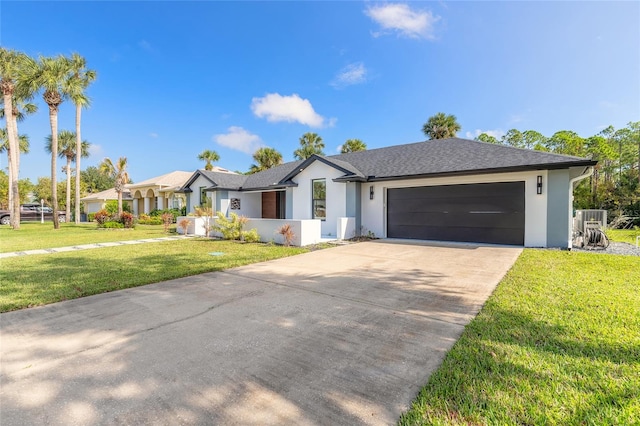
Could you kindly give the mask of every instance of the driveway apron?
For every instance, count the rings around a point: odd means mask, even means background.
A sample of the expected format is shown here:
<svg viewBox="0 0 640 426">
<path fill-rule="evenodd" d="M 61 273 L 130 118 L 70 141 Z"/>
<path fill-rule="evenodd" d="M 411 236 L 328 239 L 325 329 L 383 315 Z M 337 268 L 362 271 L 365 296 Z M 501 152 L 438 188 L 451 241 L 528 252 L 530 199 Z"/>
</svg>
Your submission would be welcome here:
<svg viewBox="0 0 640 426">
<path fill-rule="evenodd" d="M 1 425 L 36 424 L 275 424 L 317 425 L 393 424 L 410 403 L 519 255 L 521 248 L 456 244 L 435 244 L 407 241 L 379 240 L 333 248 L 214 273 L 210 273 L 0 315 L 0 421 Z"/>
</svg>

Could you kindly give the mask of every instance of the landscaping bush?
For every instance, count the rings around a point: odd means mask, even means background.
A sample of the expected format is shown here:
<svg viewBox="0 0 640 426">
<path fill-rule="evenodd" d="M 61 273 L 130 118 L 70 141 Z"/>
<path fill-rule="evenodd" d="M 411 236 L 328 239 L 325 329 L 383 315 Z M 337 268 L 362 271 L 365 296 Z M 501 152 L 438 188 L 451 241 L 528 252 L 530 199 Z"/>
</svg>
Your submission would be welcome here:
<svg viewBox="0 0 640 426">
<path fill-rule="evenodd" d="M 88 222 L 93 222 L 95 219 L 95 213 L 89 213 L 88 215 L 87 213 L 87 218 Z"/>
<path fill-rule="evenodd" d="M 254 228 L 249 231 L 244 231 L 243 236 L 244 241 L 250 243 L 255 243 L 260 242 L 260 236 L 257 231 L 258 230 Z"/>
<path fill-rule="evenodd" d="M 134 217 L 131 213 L 124 211 L 120 217 L 120 220 L 124 227 L 125 228 L 133 228 L 134 226 Z"/>
<path fill-rule="evenodd" d="M 109 220 L 110 220 L 111 216 L 105 209 L 102 209 L 94 214 L 94 218 L 95 220 L 98 224 L 98 226 L 102 225 Z"/>
<path fill-rule="evenodd" d="M 175 218 L 171 213 L 167 212 L 161 215 L 161 217 L 164 227 L 165 232 L 169 233 L 169 228 L 171 224 L 175 221 Z"/>
<path fill-rule="evenodd" d="M 114 221 L 108 221 L 99 226 L 102 228 L 109 229 L 120 229 L 125 228 L 124 224 L 120 222 Z"/>
<path fill-rule="evenodd" d="M 217 212 L 217 219 L 213 229 L 221 233 L 224 239 L 231 240 L 238 240 L 250 242 L 256 242 L 261 240 L 256 228 L 246 232 L 243 228 L 249 219 L 231 212 L 230 218 L 225 217 L 222 212 Z"/>
<path fill-rule="evenodd" d="M 153 210 L 149 213 L 149 216 L 154 217 L 160 217 L 160 218 L 165 214 L 170 214 L 172 218 L 172 223 L 175 223 L 178 216 L 182 215 L 182 211 L 181 209 L 177 209 L 173 208 L 175 209 L 167 209 L 161 210 L 157 209 Z M 185 208 L 185 214 L 186 212 L 186 206 Z"/>
</svg>

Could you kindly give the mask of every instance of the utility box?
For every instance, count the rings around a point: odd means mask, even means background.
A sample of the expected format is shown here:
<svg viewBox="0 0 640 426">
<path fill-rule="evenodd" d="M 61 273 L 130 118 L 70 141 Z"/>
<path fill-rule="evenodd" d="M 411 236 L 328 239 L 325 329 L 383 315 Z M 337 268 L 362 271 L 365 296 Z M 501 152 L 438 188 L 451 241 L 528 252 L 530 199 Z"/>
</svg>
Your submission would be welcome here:
<svg viewBox="0 0 640 426">
<path fill-rule="evenodd" d="M 576 210 L 574 220 L 574 232 L 579 232 L 584 234 L 586 227 L 595 227 L 596 223 L 599 223 L 599 228 L 603 230 L 607 229 L 607 210 L 602 210 L 591 209 L 589 210 Z"/>
</svg>

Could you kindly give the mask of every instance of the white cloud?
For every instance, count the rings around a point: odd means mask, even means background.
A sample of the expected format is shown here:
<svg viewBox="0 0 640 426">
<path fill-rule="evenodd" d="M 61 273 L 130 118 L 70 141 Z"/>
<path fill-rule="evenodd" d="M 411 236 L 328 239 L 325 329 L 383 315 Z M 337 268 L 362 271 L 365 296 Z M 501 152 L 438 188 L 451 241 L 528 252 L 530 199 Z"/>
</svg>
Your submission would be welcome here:
<svg viewBox="0 0 640 426">
<path fill-rule="evenodd" d="M 89 153 L 90 157 L 101 157 L 104 155 L 104 151 L 101 145 L 95 144 L 90 144 L 89 149 Z"/>
<path fill-rule="evenodd" d="M 372 6 L 366 9 L 364 13 L 381 26 L 382 31 L 372 33 L 376 37 L 391 32 L 395 32 L 403 36 L 411 38 L 417 38 L 434 39 L 434 26 L 436 22 L 440 20 L 440 16 L 435 16 L 429 11 L 417 10 L 413 10 L 406 4 L 397 3 L 395 4 L 387 4 L 379 6 Z"/>
<path fill-rule="evenodd" d="M 351 85 L 360 84 L 366 82 L 368 77 L 368 71 L 362 62 L 356 62 L 348 65 L 341 69 L 333 80 L 330 84 L 336 88 L 342 88 Z"/>
<path fill-rule="evenodd" d="M 152 132 L 148 135 L 153 138 L 158 138 L 159 135 L 157 133 L 153 132 Z"/>
<path fill-rule="evenodd" d="M 235 126 L 228 127 L 227 134 L 218 134 L 213 136 L 213 140 L 220 145 L 236 150 L 249 154 L 253 154 L 258 149 L 263 146 L 263 142 L 259 136 L 251 133 L 241 127 Z"/>
<path fill-rule="evenodd" d="M 499 140 L 505 135 L 505 131 L 501 130 L 503 129 L 486 130 L 477 129 L 473 132 L 467 131 L 465 134 L 466 138 L 471 139 L 473 139 L 480 135 L 480 134 L 485 133 L 490 136 L 492 136 Z"/>
<path fill-rule="evenodd" d="M 278 122 L 282 121 L 289 122 L 296 122 L 313 127 L 322 127 L 325 123 L 326 119 L 322 116 L 316 113 L 309 100 L 301 98 L 297 93 L 290 96 L 283 96 L 277 93 L 271 93 L 261 98 L 255 97 L 252 99 L 251 108 L 252 112 L 259 118 L 265 118 L 270 122 Z"/>
</svg>

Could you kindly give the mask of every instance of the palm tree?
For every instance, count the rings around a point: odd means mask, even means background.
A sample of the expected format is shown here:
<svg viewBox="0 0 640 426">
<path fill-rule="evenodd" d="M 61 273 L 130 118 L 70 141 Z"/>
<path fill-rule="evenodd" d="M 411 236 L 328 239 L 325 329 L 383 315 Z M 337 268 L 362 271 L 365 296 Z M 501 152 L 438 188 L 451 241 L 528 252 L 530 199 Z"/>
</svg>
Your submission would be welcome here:
<svg viewBox="0 0 640 426">
<path fill-rule="evenodd" d="M 205 170 L 209 171 L 213 170 L 213 167 L 212 162 L 216 162 L 220 160 L 220 158 L 217 152 L 212 150 L 204 150 L 203 152 L 198 155 L 198 159 L 204 161 L 206 161 Z"/>
<path fill-rule="evenodd" d="M 126 169 L 127 167 L 127 157 L 120 157 L 115 165 L 109 158 L 106 158 L 100 163 L 99 168 L 102 173 L 115 180 L 114 188 L 118 196 L 118 215 L 122 215 L 123 207 L 122 194 L 124 190 L 124 186 L 130 181 L 128 173 Z"/>
<path fill-rule="evenodd" d="M 323 151 L 325 146 L 322 140 L 322 137 L 315 133 L 307 132 L 299 139 L 300 147 L 294 151 L 294 156 L 296 159 L 303 160 L 308 158 L 315 154 L 316 155 L 325 155 Z"/>
<path fill-rule="evenodd" d="M 32 90 L 43 90 L 43 98 L 49 107 L 49 118 L 51 129 L 52 140 L 51 149 L 51 174 L 52 196 L 52 207 L 54 211 L 58 209 L 57 188 L 57 168 L 58 146 L 58 110 L 60 105 L 68 95 L 65 90 L 65 85 L 71 68 L 69 59 L 61 55 L 54 57 L 46 57 L 40 56 L 36 69 L 29 81 Z M 53 215 L 55 229 L 59 229 L 59 221 L 57 215 Z"/>
<path fill-rule="evenodd" d="M 347 153 L 361 151 L 365 151 L 367 148 L 366 144 L 361 140 L 359 139 L 347 139 L 341 148 L 341 153 Z"/>
<path fill-rule="evenodd" d="M 273 148 L 268 147 L 264 147 L 259 149 L 253 154 L 253 158 L 256 162 L 256 164 L 252 164 L 250 167 L 249 173 L 254 173 L 272 168 L 279 165 L 283 163 L 283 159 L 282 154 Z"/>
<path fill-rule="evenodd" d="M 18 140 L 18 150 L 15 159 L 15 167 L 11 167 L 12 158 L 9 144 L 8 133 L 5 129 L 1 129 L 1 140 L 0 153 L 7 150 L 9 168 L 8 181 L 12 182 L 13 168 L 19 172 L 20 164 L 20 153 L 29 153 L 29 140 L 27 135 L 19 135 Z M 31 114 L 37 112 L 37 105 L 27 102 L 26 99 L 18 98 L 14 91 L 13 100 L 13 127 L 17 133 L 17 122 L 23 121 L 27 114 Z M 14 206 L 13 200 L 14 192 L 9 189 L 8 198 L 10 209 Z M 4 100 L 0 109 L 0 118 L 5 117 Z M 19 199 L 15 205 L 19 207 L 20 201 Z M 18 216 L 17 222 L 19 227 L 20 220 Z"/>
<path fill-rule="evenodd" d="M 17 118 L 15 112 L 16 104 L 13 102 L 17 99 L 29 99 L 32 93 L 23 82 L 28 80 L 27 75 L 29 70 L 33 70 L 35 62 L 25 54 L 14 50 L 10 50 L 0 47 L 0 88 L 2 92 L 6 125 L 7 150 L 9 159 L 9 196 L 12 227 L 16 230 L 20 228 L 19 178 L 19 165 L 20 157 L 19 140 L 17 124 Z"/>
<path fill-rule="evenodd" d="M 71 162 L 77 158 L 76 151 L 76 133 L 65 130 L 63 130 L 58 134 L 59 152 L 59 157 L 65 159 L 66 159 L 65 173 L 67 178 L 66 193 L 66 217 L 68 221 L 71 216 L 70 205 L 71 207 Z M 86 159 L 89 155 L 89 142 L 83 141 L 81 144 L 81 149 L 80 156 Z M 46 137 L 46 151 L 51 153 L 52 149 L 52 137 L 50 135 Z M 79 197 L 76 196 L 75 202 L 77 207 L 79 204 Z M 76 165 L 76 175 L 79 175 L 79 169 Z"/>
<path fill-rule="evenodd" d="M 430 117 L 426 123 L 424 124 L 422 129 L 424 133 L 430 140 L 437 139 L 442 139 L 456 137 L 456 133 L 461 130 L 461 127 L 454 115 L 447 115 L 439 111 L 438 113 Z"/>
<path fill-rule="evenodd" d="M 86 108 L 90 105 L 90 100 L 85 94 L 86 89 L 96 78 L 96 72 L 86 68 L 86 59 L 74 52 L 71 57 L 71 73 L 66 83 L 67 85 L 66 90 L 76 107 L 76 143 L 75 152 L 76 156 L 75 160 L 76 166 L 75 191 L 75 197 L 76 201 L 75 208 L 75 223 L 79 225 L 80 219 L 80 182 L 81 157 L 85 156 L 83 150 L 83 142 L 81 138 L 81 111 L 83 107 Z M 69 217 L 67 212 L 67 219 Z"/>
</svg>

